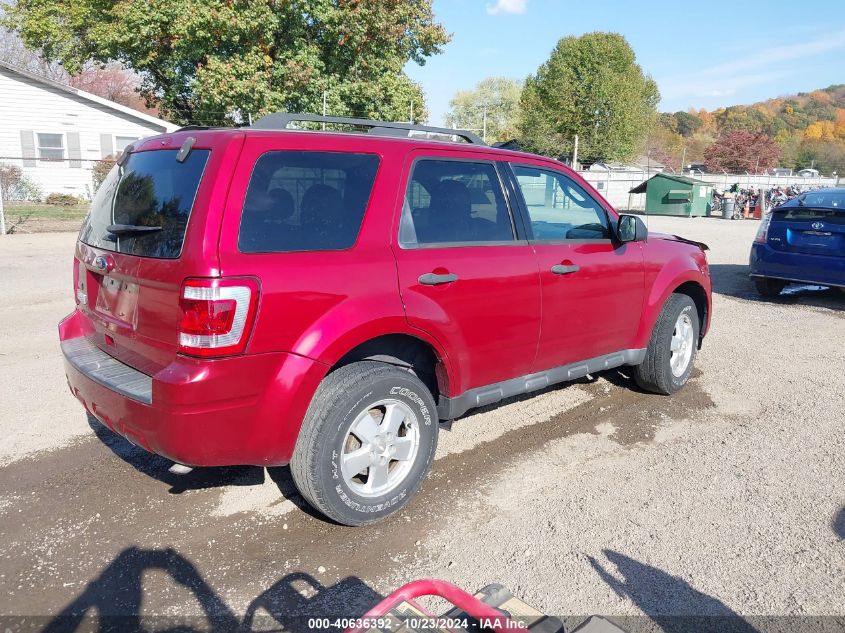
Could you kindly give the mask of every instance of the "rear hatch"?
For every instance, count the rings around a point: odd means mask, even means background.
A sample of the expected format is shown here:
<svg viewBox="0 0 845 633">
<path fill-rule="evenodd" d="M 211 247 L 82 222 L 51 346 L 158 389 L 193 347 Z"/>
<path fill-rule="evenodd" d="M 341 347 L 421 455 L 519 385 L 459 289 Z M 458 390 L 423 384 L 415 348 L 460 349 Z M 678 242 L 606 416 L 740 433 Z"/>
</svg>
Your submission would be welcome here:
<svg viewBox="0 0 845 633">
<path fill-rule="evenodd" d="M 221 166 L 232 161 L 242 134 L 229 132 L 176 133 L 143 141 L 113 168 L 98 190 L 79 235 L 74 266 L 74 278 L 78 308 L 92 324 L 91 342 L 110 355 L 151 376 L 172 361 L 178 350 L 181 288 L 186 277 L 212 277 L 218 274 L 217 240 L 228 178 L 220 178 Z"/>
<path fill-rule="evenodd" d="M 767 236 L 768 244 L 775 250 L 805 254 L 845 257 L 845 192 L 831 191 L 819 191 L 806 193 L 796 200 L 773 210 Z"/>
</svg>

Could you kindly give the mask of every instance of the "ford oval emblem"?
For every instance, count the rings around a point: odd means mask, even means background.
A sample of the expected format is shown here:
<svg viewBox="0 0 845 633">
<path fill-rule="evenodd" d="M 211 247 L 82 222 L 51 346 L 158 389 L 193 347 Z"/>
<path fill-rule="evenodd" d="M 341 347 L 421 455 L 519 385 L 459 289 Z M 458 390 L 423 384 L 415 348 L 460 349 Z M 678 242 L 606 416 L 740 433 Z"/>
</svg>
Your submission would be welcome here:
<svg viewBox="0 0 845 633">
<path fill-rule="evenodd" d="M 824 224 L 821 222 L 813 222 L 811 225 L 812 228 L 816 230 L 820 230 L 824 228 Z"/>
<path fill-rule="evenodd" d="M 104 272 L 108 272 L 111 267 L 110 264 L 111 262 L 105 256 L 99 255 L 93 261 L 93 265 L 99 270 Z"/>
</svg>

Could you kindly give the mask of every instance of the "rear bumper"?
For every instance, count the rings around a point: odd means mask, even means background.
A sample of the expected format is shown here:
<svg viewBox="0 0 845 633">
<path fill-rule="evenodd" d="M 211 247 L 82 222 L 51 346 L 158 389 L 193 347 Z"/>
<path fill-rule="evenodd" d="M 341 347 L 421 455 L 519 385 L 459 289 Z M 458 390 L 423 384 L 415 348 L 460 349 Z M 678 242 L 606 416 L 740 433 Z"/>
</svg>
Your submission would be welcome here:
<svg viewBox="0 0 845 633">
<path fill-rule="evenodd" d="M 152 376 L 147 376 L 107 355 L 86 339 L 79 324 L 80 313 L 75 312 L 58 325 L 69 389 L 91 414 L 111 429 L 149 451 L 181 463 L 196 466 L 213 466 L 243 464 L 266 466 L 287 464 L 290 460 L 302 421 L 312 396 L 328 368 L 314 360 L 293 354 L 279 353 L 238 356 L 211 360 L 177 356 L 171 364 Z"/>
<path fill-rule="evenodd" d="M 773 249 L 766 244 L 752 244 L 749 261 L 751 276 L 775 278 L 798 283 L 816 284 L 830 286 L 845 287 L 845 257 L 816 255 L 780 251 Z"/>
</svg>

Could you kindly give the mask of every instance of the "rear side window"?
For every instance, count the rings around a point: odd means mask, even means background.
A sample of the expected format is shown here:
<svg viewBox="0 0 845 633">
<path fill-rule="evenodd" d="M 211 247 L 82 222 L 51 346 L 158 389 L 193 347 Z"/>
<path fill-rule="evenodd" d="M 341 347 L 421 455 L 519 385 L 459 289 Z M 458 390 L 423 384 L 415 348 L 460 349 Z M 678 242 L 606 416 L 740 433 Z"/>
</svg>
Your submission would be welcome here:
<svg viewBox="0 0 845 633">
<path fill-rule="evenodd" d="M 511 218 L 494 165 L 490 163 L 455 160 L 422 159 L 415 162 L 407 191 L 400 230 L 400 243 L 404 246 L 439 244 L 514 241 L 514 234 Z"/>
<path fill-rule="evenodd" d="M 158 150 L 131 154 L 123 166 L 115 165 L 100 187 L 92 202 L 89 214 L 80 232 L 80 241 L 94 247 L 132 255 L 156 258 L 176 258 L 180 255 L 187 226 L 196 195 L 209 155 L 209 150 L 194 149 L 181 164 L 176 160 L 177 150 Z M 115 225 L 147 228 L 136 231 L 111 232 Z"/>
<path fill-rule="evenodd" d="M 248 188 L 241 218 L 238 243 L 239 251 L 247 253 L 341 250 L 351 247 L 357 238 L 372 189 L 379 161 L 376 155 L 332 152 L 294 151 L 274 151 L 263 154 L 257 161 Z"/>
</svg>

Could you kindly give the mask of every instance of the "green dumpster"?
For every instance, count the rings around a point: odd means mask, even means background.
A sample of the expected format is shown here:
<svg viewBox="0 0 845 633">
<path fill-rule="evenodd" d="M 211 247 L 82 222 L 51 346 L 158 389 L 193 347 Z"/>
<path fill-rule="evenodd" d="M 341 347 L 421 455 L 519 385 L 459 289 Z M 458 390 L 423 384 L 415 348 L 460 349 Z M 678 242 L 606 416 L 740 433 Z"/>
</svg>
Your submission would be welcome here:
<svg viewBox="0 0 845 633">
<path fill-rule="evenodd" d="M 709 214 L 713 188 L 713 184 L 684 176 L 663 173 L 659 173 L 630 190 L 630 193 L 646 193 L 645 211 L 649 214 L 660 215 L 691 216 L 704 216 Z"/>
</svg>

